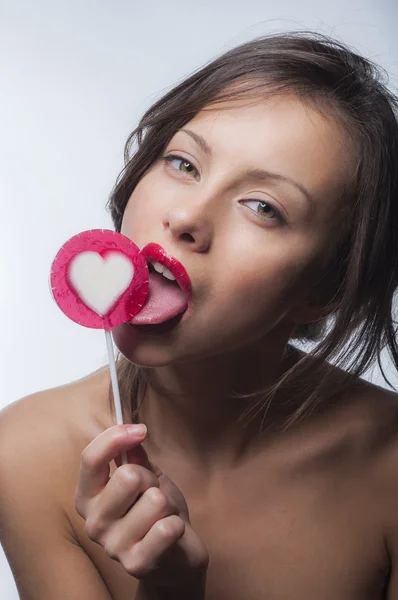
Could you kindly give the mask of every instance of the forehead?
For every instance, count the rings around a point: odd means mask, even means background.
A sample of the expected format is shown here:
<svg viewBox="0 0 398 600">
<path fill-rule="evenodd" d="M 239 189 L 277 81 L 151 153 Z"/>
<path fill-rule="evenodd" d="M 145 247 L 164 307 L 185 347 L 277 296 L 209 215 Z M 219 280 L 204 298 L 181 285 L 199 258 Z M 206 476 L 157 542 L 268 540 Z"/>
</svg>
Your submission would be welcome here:
<svg viewBox="0 0 398 600">
<path fill-rule="evenodd" d="M 322 114 L 312 106 L 292 96 L 280 96 L 250 103 L 234 102 L 216 106 L 210 105 L 196 115 L 184 128 L 189 129 L 203 136 L 212 149 L 211 159 L 220 165 L 227 164 L 233 168 L 261 168 L 280 173 L 303 184 L 318 201 L 326 207 L 339 197 L 352 175 L 354 166 L 354 157 L 353 146 L 348 135 L 341 124 L 334 118 L 326 113 Z M 178 139 L 195 148 L 195 143 L 183 133 L 179 132 Z"/>
</svg>

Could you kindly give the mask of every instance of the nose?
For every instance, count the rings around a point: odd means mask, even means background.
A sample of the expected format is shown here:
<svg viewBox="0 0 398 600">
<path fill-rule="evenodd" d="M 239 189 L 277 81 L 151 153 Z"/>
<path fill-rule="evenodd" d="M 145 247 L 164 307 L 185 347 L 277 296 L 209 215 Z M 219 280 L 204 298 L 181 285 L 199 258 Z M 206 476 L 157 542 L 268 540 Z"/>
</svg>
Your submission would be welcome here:
<svg viewBox="0 0 398 600">
<path fill-rule="evenodd" d="M 190 250 L 198 252 L 206 252 L 210 247 L 212 236 L 212 224 L 208 214 L 205 213 L 209 210 L 204 206 L 191 204 L 188 206 L 174 206 L 168 210 L 163 220 L 163 224 L 164 228 L 169 230 L 175 241 L 182 242 L 188 245 Z"/>
</svg>

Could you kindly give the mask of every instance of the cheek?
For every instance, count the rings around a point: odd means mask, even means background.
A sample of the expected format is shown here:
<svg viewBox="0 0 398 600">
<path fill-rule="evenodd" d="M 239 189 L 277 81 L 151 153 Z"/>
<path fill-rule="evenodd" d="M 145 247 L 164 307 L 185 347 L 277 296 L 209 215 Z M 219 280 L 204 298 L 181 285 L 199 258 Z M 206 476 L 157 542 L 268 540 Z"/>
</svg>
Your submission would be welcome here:
<svg viewBox="0 0 398 600">
<path fill-rule="evenodd" d="M 159 204 L 161 199 L 153 192 L 153 186 L 150 181 L 150 176 L 146 175 L 138 184 L 129 199 L 124 212 L 121 229 L 121 233 L 134 240 L 139 246 L 140 234 L 142 235 L 143 231 L 147 231 L 147 226 L 154 222 L 154 215 L 159 215 L 160 206 Z M 144 239 L 142 242 L 147 243 L 148 239 Z"/>
<path fill-rule="evenodd" d="M 145 204 L 141 202 L 139 196 L 133 193 L 129 200 L 123 216 L 121 229 L 121 233 L 127 236 L 139 245 L 139 231 L 142 230 L 142 223 L 145 222 Z"/>
<path fill-rule="evenodd" d="M 262 268 L 256 269 L 253 262 L 249 269 L 237 266 L 232 270 L 225 270 L 217 280 L 214 290 L 214 303 L 209 303 L 209 309 L 212 304 L 215 316 L 224 315 L 230 320 L 235 320 L 243 324 L 259 324 L 278 315 L 283 315 L 295 299 L 294 291 L 300 278 L 300 272 L 298 268 L 297 257 L 285 258 L 263 261 Z"/>
<path fill-rule="evenodd" d="M 232 272 L 222 274 L 213 289 L 214 293 L 213 300 L 207 304 L 208 319 L 220 333 L 228 331 L 230 337 L 255 338 L 272 328 L 290 312 L 291 308 L 300 302 L 299 293 L 302 287 L 300 263 L 295 256 L 289 256 L 288 260 L 285 254 L 283 259 L 266 260 L 266 268 L 263 261 L 261 269 L 255 267 L 236 269 Z"/>
</svg>

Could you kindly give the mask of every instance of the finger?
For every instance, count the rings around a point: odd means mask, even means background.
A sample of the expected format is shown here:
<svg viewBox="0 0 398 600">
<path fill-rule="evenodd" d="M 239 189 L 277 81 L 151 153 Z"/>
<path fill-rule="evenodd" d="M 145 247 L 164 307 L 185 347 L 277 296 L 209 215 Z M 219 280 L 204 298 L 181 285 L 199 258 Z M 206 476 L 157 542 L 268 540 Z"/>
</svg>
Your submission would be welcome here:
<svg viewBox="0 0 398 600">
<path fill-rule="evenodd" d="M 135 544 L 125 555 L 121 557 L 121 561 L 126 571 L 131 575 L 139 579 L 144 577 L 156 569 L 160 560 L 166 551 L 177 543 L 184 536 L 186 523 L 176 515 L 170 515 L 156 522 L 151 528 L 143 539 Z"/>
<path fill-rule="evenodd" d="M 106 523 L 120 519 L 126 515 L 126 514 L 137 501 L 140 495 L 144 494 L 148 488 L 154 487 L 159 488 L 159 479 L 150 471 L 141 465 L 126 464 L 119 467 L 114 473 L 100 496 L 96 505 L 96 516 Z"/>
<path fill-rule="evenodd" d="M 109 464 L 120 453 L 140 444 L 145 437 L 146 433 L 142 434 L 137 433 L 128 434 L 126 425 L 116 425 L 105 430 L 92 441 L 83 451 L 81 455 L 80 469 L 78 478 L 77 495 L 85 499 L 94 497 L 103 489 L 109 480 L 110 469 Z"/>
<path fill-rule="evenodd" d="M 146 536 L 156 522 L 163 519 L 169 515 L 179 515 L 179 510 L 176 504 L 157 487 L 150 487 L 142 495 L 124 517 L 117 522 L 112 530 L 112 537 L 118 541 L 118 545 L 121 550 L 131 548 L 131 546 Z"/>
<path fill-rule="evenodd" d="M 142 446 L 143 445 L 139 445 L 133 448 L 132 448 L 127 451 L 127 458 L 129 464 L 137 464 L 147 468 L 147 469 L 152 470 L 148 456 L 145 450 Z M 122 459 L 121 455 L 117 455 L 114 460 L 117 467 L 120 467 L 122 464 Z"/>
<path fill-rule="evenodd" d="M 127 455 L 128 463 L 135 464 L 139 464 L 145 467 L 154 473 L 159 478 L 163 473 L 158 465 L 149 460 L 148 456 L 145 450 L 142 445 L 139 445 L 127 451 Z M 117 466 L 118 467 L 122 465 L 122 460 L 120 454 L 114 460 Z"/>
<path fill-rule="evenodd" d="M 177 542 L 175 546 L 175 551 L 181 556 L 185 557 L 186 560 L 191 572 L 198 570 L 206 569 L 208 567 L 209 559 L 209 554 L 203 542 L 199 537 L 190 524 L 190 523 L 185 522 L 185 534 Z"/>
</svg>

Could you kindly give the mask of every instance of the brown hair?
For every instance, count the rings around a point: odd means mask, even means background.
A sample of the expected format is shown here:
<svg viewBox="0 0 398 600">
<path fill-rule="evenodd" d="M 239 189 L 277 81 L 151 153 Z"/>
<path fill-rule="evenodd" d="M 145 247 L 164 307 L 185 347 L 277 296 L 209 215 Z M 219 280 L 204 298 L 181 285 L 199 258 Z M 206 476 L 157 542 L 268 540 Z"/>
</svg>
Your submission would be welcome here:
<svg viewBox="0 0 398 600">
<path fill-rule="evenodd" d="M 233 48 L 195 72 L 168 92 L 146 111 L 135 130 L 129 135 L 125 148 L 125 165 L 110 196 L 108 205 L 116 231 L 120 231 L 124 210 L 137 183 L 160 155 L 173 135 L 200 111 L 213 104 L 269 94 L 293 93 L 304 101 L 310 101 L 316 109 L 339 120 L 355 144 L 357 165 L 345 194 L 349 215 L 318 267 L 319 276 L 311 287 L 325 302 L 321 320 L 295 327 L 291 340 L 318 343 L 276 382 L 265 390 L 238 396 L 247 400 L 247 414 L 267 410 L 277 390 L 283 386 L 292 391 L 292 410 L 284 424 L 285 429 L 346 389 L 377 360 L 385 381 L 391 386 L 380 363 L 380 354 L 385 345 L 398 370 L 398 353 L 393 320 L 393 296 L 398 284 L 398 98 L 387 88 L 388 76 L 383 69 L 351 50 L 347 46 L 320 33 L 301 31 L 267 35 Z M 125 422 L 139 422 L 139 396 L 151 380 L 151 369 L 132 364 L 119 353 L 117 367 Z M 333 369 L 328 377 L 322 377 L 326 362 L 335 357 L 335 367 L 342 367 L 347 376 L 332 384 Z M 110 399 L 112 412 L 112 392 L 110 388 Z"/>
</svg>

